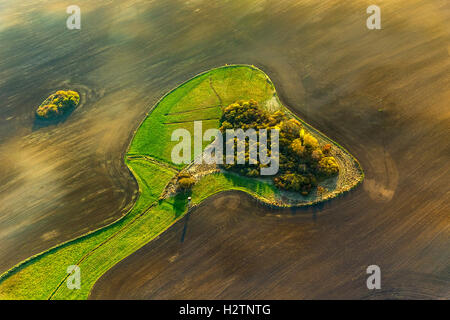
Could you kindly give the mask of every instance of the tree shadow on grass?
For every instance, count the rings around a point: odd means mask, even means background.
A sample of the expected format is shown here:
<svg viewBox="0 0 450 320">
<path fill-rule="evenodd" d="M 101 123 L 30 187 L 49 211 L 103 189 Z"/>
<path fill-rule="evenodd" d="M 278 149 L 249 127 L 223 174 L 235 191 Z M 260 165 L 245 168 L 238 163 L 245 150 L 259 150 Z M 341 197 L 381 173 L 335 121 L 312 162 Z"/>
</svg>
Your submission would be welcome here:
<svg viewBox="0 0 450 320">
<path fill-rule="evenodd" d="M 173 209 L 175 213 L 175 217 L 177 218 L 182 215 L 185 211 L 188 205 L 188 197 L 190 197 L 192 193 L 191 189 L 188 191 L 183 192 L 179 192 L 175 195 L 174 200 L 173 204 L 172 202 Z"/>
<path fill-rule="evenodd" d="M 190 189 L 189 191 L 181 192 L 177 193 L 174 199 L 173 205 L 173 209 L 175 213 L 175 217 L 177 218 L 183 214 L 187 208 L 187 212 L 186 216 L 182 233 L 180 242 L 183 243 L 185 238 L 186 233 L 189 219 L 191 211 L 190 212 L 188 197 L 192 196 L 192 192 Z"/>
</svg>

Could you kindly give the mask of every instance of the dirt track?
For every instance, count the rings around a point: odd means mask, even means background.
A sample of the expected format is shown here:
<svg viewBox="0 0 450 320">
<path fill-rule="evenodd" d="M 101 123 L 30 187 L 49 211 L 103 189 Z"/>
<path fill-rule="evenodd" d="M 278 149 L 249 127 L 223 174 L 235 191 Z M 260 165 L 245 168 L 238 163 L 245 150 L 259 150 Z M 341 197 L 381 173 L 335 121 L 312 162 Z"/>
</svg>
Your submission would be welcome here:
<svg viewBox="0 0 450 320">
<path fill-rule="evenodd" d="M 420 297 L 449 298 L 450 259 L 449 220 L 449 77 L 449 6 L 446 1 L 412 1 L 396 0 L 381 3 L 383 31 L 370 31 L 365 28 L 366 8 L 377 1 L 352 1 L 351 5 L 336 1 L 318 2 L 312 1 L 237 1 L 233 3 L 210 2 L 158 1 L 154 2 L 118 1 L 103 5 L 79 1 L 83 14 L 82 31 L 73 33 L 65 30 L 65 3 L 26 1 L 9 0 L 1 12 L 0 42 L 9 44 L 0 48 L 0 205 L 0 272 L 29 256 L 58 243 L 105 224 L 120 216 L 131 203 L 136 187 L 122 163 L 121 156 L 134 130 L 150 105 L 171 88 L 199 72 L 227 63 L 251 63 L 263 69 L 273 80 L 283 101 L 301 117 L 345 147 L 358 158 L 366 173 L 366 181 L 355 192 L 324 207 L 281 219 L 264 216 L 265 208 L 254 209 L 247 196 L 231 194 L 215 197 L 191 215 L 184 243 L 180 243 L 183 220 L 166 233 L 110 270 L 95 286 L 92 298 L 339 298 Z M 33 129 L 32 111 L 51 91 L 65 85 L 80 86 L 91 99 L 65 122 L 55 126 Z M 365 267 L 377 263 L 382 269 L 382 292 L 369 293 L 365 286 Z"/>
</svg>

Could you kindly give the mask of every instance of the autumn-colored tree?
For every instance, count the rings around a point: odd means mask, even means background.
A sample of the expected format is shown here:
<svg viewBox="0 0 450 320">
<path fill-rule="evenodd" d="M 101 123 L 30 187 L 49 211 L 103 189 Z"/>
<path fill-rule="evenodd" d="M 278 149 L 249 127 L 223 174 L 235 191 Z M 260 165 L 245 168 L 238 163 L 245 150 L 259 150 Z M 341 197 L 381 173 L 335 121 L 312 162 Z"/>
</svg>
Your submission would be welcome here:
<svg viewBox="0 0 450 320">
<path fill-rule="evenodd" d="M 306 176 L 299 174 L 290 173 L 286 173 L 278 176 L 279 177 L 274 178 L 274 183 L 279 187 L 287 190 L 305 193 L 309 193 L 311 189 L 315 186 L 315 180 L 310 176 Z"/>
<path fill-rule="evenodd" d="M 313 161 L 317 161 L 318 162 L 323 158 L 323 154 L 321 150 L 318 148 L 314 150 L 313 150 L 311 154 L 311 157 Z"/>
<path fill-rule="evenodd" d="M 322 186 L 318 186 L 317 189 L 317 193 L 319 196 L 323 196 L 327 190 L 326 188 Z"/>
<path fill-rule="evenodd" d="M 318 165 L 318 169 L 321 174 L 327 176 L 331 176 L 338 173 L 339 169 L 339 167 L 334 157 L 324 157 L 319 161 Z"/>
<path fill-rule="evenodd" d="M 318 140 L 310 134 L 308 133 L 306 133 L 303 139 L 305 147 L 309 148 L 314 149 L 318 147 Z"/>
<path fill-rule="evenodd" d="M 196 181 L 194 177 L 189 173 L 185 172 L 183 172 L 178 174 L 177 179 L 178 185 L 180 190 L 181 189 L 183 191 L 187 191 L 191 189 L 195 185 Z"/>
<path fill-rule="evenodd" d="M 331 148 L 332 148 L 331 144 L 325 144 L 322 148 L 322 150 L 323 154 L 328 156 L 329 154 L 330 156 Z"/>
<path fill-rule="evenodd" d="M 299 157 L 304 157 L 305 155 L 306 148 L 302 144 L 302 140 L 301 142 L 300 138 L 296 138 L 298 139 L 293 140 L 291 144 L 291 148 L 295 155 L 296 155 Z"/>
<path fill-rule="evenodd" d="M 287 190 L 299 192 L 306 196 L 317 184 L 317 177 L 329 177 L 338 171 L 336 160 L 328 155 L 332 145 L 320 146 L 318 140 L 309 132 L 303 126 L 298 120 L 291 118 L 281 111 L 270 114 L 259 106 L 255 100 L 239 101 L 224 108 L 221 120 L 221 131 L 224 132 L 228 129 L 241 129 L 246 130 L 250 128 L 257 130 L 262 129 L 279 129 L 279 172 L 274 178 L 274 182 L 277 187 Z M 255 164 L 248 163 L 249 157 L 249 142 L 246 140 L 246 148 L 243 155 L 246 160 L 246 164 L 237 164 L 237 152 L 235 148 L 234 164 L 223 164 L 224 169 L 234 171 L 242 175 L 253 177 L 258 176 L 261 168 L 259 161 Z M 236 139 L 234 138 L 228 142 L 233 143 Z M 269 153 L 273 152 L 269 148 Z"/>
<path fill-rule="evenodd" d="M 184 191 L 191 190 L 195 183 L 195 179 L 193 178 L 183 178 L 178 181 L 180 189 L 182 189 Z"/>
<path fill-rule="evenodd" d="M 38 118 L 48 120 L 57 118 L 75 108 L 79 104 L 80 98 L 79 93 L 70 90 L 66 91 L 61 90 L 51 95 L 40 105 L 36 111 L 36 115 Z"/>
</svg>

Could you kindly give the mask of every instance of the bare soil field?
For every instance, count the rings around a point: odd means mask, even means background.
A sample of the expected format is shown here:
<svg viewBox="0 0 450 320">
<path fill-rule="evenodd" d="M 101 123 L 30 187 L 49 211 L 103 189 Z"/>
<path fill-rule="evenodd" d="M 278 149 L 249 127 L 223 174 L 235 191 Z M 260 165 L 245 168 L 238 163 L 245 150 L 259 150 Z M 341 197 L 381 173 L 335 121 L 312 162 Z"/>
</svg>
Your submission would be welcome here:
<svg viewBox="0 0 450 320">
<path fill-rule="evenodd" d="M 342 145 L 359 160 L 366 174 L 365 182 L 353 192 L 324 206 L 286 212 L 257 207 L 248 196 L 233 193 L 216 196 L 190 215 L 184 242 L 180 242 L 184 220 L 106 273 L 94 287 L 92 298 L 450 298 L 449 176 L 450 90 L 449 34 L 450 8 L 445 0 L 339 1 L 235 1 L 229 2 L 168 0 L 151 2 L 132 0 L 96 2 L 81 0 L 77 3 L 82 9 L 82 29 L 76 32 L 65 29 L 66 3 L 62 1 L 6 0 L 0 6 L 0 44 L 0 73 L 0 274 L 31 255 L 116 220 L 132 205 L 137 187 L 123 163 L 123 153 L 134 131 L 152 104 L 171 88 L 199 72 L 228 63 L 248 63 L 261 67 L 274 82 L 282 101 L 300 117 Z M 33 111 L 55 89 L 78 89 L 86 101 L 66 121 L 54 126 L 34 127 Z M 382 290 L 374 293 L 367 290 L 365 268 L 372 264 L 380 265 L 382 273 Z M 382 30 L 367 30 L 365 9 L 372 4 L 380 5 L 382 12 Z"/>
<path fill-rule="evenodd" d="M 324 208 L 318 212 L 331 213 L 313 218 L 314 212 L 306 217 L 294 212 L 279 210 L 269 212 L 244 193 L 230 192 L 212 198 L 189 216 L 185 217 L 160 237 L 114 267 L 97 282 L 91 294 L 90 299 L 310 299 L 443 298 L 448 298 L 448 278 L 444 272 L 428 273 L 416 263 L 414 257 L 405 257 L 406 253 L 398 250 L 398 245 L 387 247 L 382 240 L 377 242 L 378 235 L 374 232 L 366 236 L 358 235 L 358 222 L 364 220 L 337 216 L 330 212 L 331 208 Z M 367 290 L 365 269 L 375 260 L 382 269 L 382 290 L 375 292 Z M 350 198 L 335 200 L 340 210 L 350 211 L 357 206 Z M 420 241 L 411 241 L 409 251 L 414 251 Z M 356 192 L 360 200 L 364 200 L 363 192 Z M 434 256 L 435 262 L 443 258 Z M 341 220 L 347 222 L 344 226 L 340 225 Z M 378 253 L 381 247 L 386 254 Z M 185 223 L 188 227 L 184 235 Z"/>
</svg>

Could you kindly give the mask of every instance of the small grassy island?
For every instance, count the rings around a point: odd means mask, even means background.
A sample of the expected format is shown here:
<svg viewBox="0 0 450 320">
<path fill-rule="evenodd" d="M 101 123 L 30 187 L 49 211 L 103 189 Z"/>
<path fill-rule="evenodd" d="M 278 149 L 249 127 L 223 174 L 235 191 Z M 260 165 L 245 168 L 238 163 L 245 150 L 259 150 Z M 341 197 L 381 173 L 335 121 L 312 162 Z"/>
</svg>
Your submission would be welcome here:
<svg viewBox="0 0 450 320">
<path fill-rule="evenodd" d="M 135 133 L 124 160 L 139 185 L 139 195 L 132 209 L 120 219 L 107 226 L 55 247 L 22 262 L 0 276 L 0 299 L 86 299 L 97 280 L 117 263 L 157 237 L 184 216 L 188 210 L 188 195 L 192 198 L 191 203 L 194 207 L 212 195 L 229 190 L 237 190 L 245 192 L 262 202 L 275 207 L 287 207 L 312 205 L 335 197 L 353 188 L 363 180 L 364 174 L 357 160 L 345 149 L 297 117 L 281 104 L 273 84 L 266 74 L 256 67 L 247 65 L 231 65 L 210 70 L 196 76 L 172 90 L 154 105 Z M 280 128 L 279 148 L 280 164 L 279 172 L 273 177 L 256 177 L 255 169 L 261 164 L 247 165 L 182 164 L 172 163 L 171 152 L 177 142 L 170 138 L 175 129 L 183 128 L 194 134 L 194 121 L 202 120 L 202 130 L 236 128 Z M 82 271 L 82 284 L 80 290 L 69 290 L 65 283 L 68 276 L 66 270 L 69 265 L 79 265 Z M 211 145 L 211 141 L 202 141 L 202 151 Z"/>
<path fill-rule="evenodd" d="M 67 91 L 60 90 L 55 93 L 51 95 L 37 108 L 36 113 L 36 117 L 41 120 L 54 120 L 59 118 L 69 113 L 75 109 L 78 105 L 80 100 L 80 96 L 77 92 L 69 90 Z"/>
</svg>

